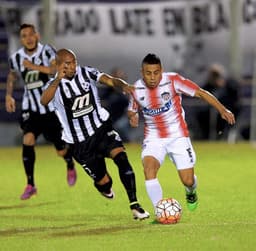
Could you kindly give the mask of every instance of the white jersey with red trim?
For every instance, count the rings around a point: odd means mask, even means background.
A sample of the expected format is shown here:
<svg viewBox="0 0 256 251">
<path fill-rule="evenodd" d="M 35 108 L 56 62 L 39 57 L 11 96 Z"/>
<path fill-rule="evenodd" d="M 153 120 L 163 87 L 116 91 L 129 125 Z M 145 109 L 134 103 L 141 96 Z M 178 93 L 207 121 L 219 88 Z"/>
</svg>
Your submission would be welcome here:
<svg viewBox="0 0 256 251">
<path fill-rule="evenodd" d="M 130 99 L 128 110 L 138 113 L 138 109 L 141 109 L 144 119 L 145 126 L 144 127 L 144 138 L 147 139 L 163 138 L 188 137 L 189 133 L 186 121 L 185 120 L 185 113 L 181 105 L 182 99 L 182 94 L 190 96 L 194 96 L 196 90 L 200 88 L 197 84 L 188 79 L 183 78 L 181 75 L 173 72 L 166 72 L 162 74 L 162 78 L 158 86 L 153 89 L 147 88 L 142 78 L 135 82 L 135 90 L 132 97 Z"/>
</svg>

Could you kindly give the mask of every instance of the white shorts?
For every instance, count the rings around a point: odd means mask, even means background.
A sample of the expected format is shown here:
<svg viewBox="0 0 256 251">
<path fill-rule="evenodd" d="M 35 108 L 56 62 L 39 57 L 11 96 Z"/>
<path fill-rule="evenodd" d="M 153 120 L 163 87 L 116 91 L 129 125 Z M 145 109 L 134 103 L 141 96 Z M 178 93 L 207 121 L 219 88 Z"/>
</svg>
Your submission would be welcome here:
<svg viewBox="0 0 256 251">
<path fill-rule="evenodd" d="M 169 157 L 175 165 L 178 170 L 190 168 L 194 167 L 196 160 L 196 156 L 192 145 L 189 137 L 182 137 L 178 138 L 169 138 L 147 139 L 143 140 L 142 153 L 141 155 L 142 159 L 146 156 L 152 156 L 158 160 L 161 166 L 167 153 Z"/>
</svg>

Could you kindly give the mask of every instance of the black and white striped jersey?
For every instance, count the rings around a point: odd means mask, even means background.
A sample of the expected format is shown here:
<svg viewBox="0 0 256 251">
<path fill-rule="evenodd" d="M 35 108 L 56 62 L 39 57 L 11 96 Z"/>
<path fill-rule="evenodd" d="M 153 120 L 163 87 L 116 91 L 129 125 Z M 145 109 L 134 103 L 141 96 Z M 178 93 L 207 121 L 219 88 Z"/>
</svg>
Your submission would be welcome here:
<svg viewBox="0 0 256 251">
<path fill-rule="evenodd" d="M 62 139 L 69 143 L 73 143 L 86 141 L 88 137 L 92 136 L 98 128 L 100 128 L 104 122 L 108 120 L 110 115 L 108 111 L 101 106 L 100 99 L 98 95 L 97 83 L 102 73 L 97 69 L 90 67 L 85 67 L 77 66 L 76 73 L 72 80 L 62 79 L 57 89 L 52 103 L 55 105 L 57 115 L 64 129 Z"/>
<path fill-rule="evenodd" d="M 13 54 L 11 56 L 9 59 L 10 69 L 14 71 L 23 78 L 24 86 L 24 90 L 22 104 L 22 110 L 29 110 L 38 113 L 43 114 L 54 111 L 54 107 L 51 103 L 47 106 L 41 105 L 40 101 L 43 90 L 43 88 L 50 79 L 49 75 L 38 71 L 26 69 L 23 64 L 24 59 L 26 59 L 37 65 L 50 66 L 51 61 L 55 60 L 55 55 L 56 51 L 53 47 L 47 44 L 44 45 L 38 42 L 38 46 L 36 51 L 33 55 L 29 55 L 25 52 L 24 48 L 21 48 Z"/>
</svg>

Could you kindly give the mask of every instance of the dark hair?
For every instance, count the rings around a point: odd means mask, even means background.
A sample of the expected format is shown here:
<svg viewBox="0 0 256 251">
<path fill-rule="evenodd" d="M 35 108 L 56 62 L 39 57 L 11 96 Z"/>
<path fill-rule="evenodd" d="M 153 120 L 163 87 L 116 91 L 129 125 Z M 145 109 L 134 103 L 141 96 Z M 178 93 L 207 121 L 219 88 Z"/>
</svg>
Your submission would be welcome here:
<svg viewBox="0 0 256 251">
<path fill-rule="evenodd" d="M 149 54 L 146 55 L 142 61 L 142 65 L 145 64 L 157 64 L 161 65 L 161 61 L 159 57 L 157 55 L 149 53 Z"/>
<path fill-rule="evenodd" d="M 32 28 L 35 33 L 36 31 L 36 29 L 34 25 L 32 24 L 26 23 L 24 23 L 20 25 L 19 31 L 20 31 L 26 28 Z"/>
</svg>

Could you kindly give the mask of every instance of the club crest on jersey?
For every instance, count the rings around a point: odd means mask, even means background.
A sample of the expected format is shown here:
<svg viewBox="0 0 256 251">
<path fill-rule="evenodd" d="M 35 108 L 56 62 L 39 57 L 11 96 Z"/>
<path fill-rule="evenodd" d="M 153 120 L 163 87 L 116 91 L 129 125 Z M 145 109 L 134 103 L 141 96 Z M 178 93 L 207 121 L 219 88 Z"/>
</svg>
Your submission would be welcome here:
<svg viewBox="0 0 256 251">
<path fill-rule="evenodd" d="M 170 93 L 169 92 L 165 92 L 161 94 L 161 98 L 165 101 L 168 101 L 170 98 Z"/>
<path fill-rule="evenodd" d="M 88 82 L 85 82 L 81 83 L 81 85 L 86 92 L 90 91 L 89 90 L 89 83 Z"/>
</svg>

